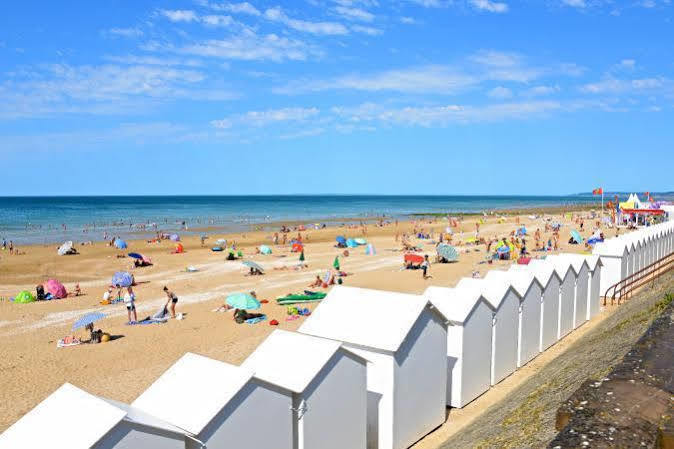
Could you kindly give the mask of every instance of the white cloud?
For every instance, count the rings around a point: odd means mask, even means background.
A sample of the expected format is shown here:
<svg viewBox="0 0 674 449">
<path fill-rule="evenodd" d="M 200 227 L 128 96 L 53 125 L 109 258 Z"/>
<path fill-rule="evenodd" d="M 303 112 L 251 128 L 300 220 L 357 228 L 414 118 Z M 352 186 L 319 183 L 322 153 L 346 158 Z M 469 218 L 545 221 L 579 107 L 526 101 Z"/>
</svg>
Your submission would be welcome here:
<svg viewBox="0 0 674 449">
<path fill-rule="evenodd" d="M 321 35 L 343 35 L 348 34 L 348 29 L 342 24 L 334 22 L 314 22 L 290 18 L 285 13 L 279 6 L 267 9 L 264 13 L 264 17 L 270 21 L 282 23 L 290 28 L 298 31 Z"/>
<path fill-rule="evenodd" d="M 112 28 L 106 31 L 109 34 L 119 36 L 130 38 L 135 37 L 139 37 L 143 35 L 143 31 L 137 28 Z"/>
<path fill-rule="evenodd" d="M 637 62 L 633 59 L 624 59 L 620 61 L 620 66 L 624 68 L 632 69 L 635 67 L 636 63 Z"/>
<path fill-rule="evenodd" d="M 383 31 L 377 28 L 366 26 L 356 25 L 352 25 L 352 30 L 357 32 L 373 36 L 383 34 Z"/>
<path fill-rule="evenodd" d="M 321 112 L 316 108 L 288 107 L 290 108 L 270 109 L 262 111 L 250 111 L 210 122 L 215 128 L 224 129 L 228 129 L 235 125 L 259 127 L 282 122 L 302 122 L 312 117 L 316 116 Z"/>
<path fill-rule="evenodd" d="M 201 62 L 195 59 L 182 59 L 162 57 L 152 56 L 146 56 L 128 55 L 120 56 L 116 55 L 114 56 L 104 56 L 105 60 L 122 64 L 133 65 L 142 65 L 173 66 L 199 67 L 203 65 Z"/>
<path fill-rule="evenodd" d="M 229 26 L 235 24 L 235 22 L 231 16 L 217 15 L 206 15 L 200 18 L 201 22 L 209 26 Z"/>
<path fill-rule="evenodd" d="M 431 8 L 443 7 L 447 5 L 447 1 L 435 0 L 408 0 L 409 2 L 417 4 L 424 7 Z"/>
<path fill-rule="evenodd" d="M 173 22 L 191 22 L 197 20 L 197 15 L 194 11 L 190 10 L 163 10 L 159 10 L 159 13 L 168 19 Z"/>
<path fill-rule="evenodd" d="M 374 19 L 374 14 L 360 8 L 349 7 L 343 6 L 336 6 L 334 9 L 338 14 L 349 20 L 353 20 L 367 22 L 372 22 Z"/>
<path fill-rule="evenodd" d="M 166 47 L 165 49 L 180 53 L 204 57 L 253 61 L 259 61 L 268 60 L 278 62 L 289 60 L 306 60 L 309 54 L 318 54 L 318 52 L 307 46 L 304 42 L 294 39 L 279 36 L 275 34 L 259 35 L 253 31 L 247 29 L 238 34 L 221 40 L 212 39 L 191 44 L 178 48 Z"/>
<path fill-rule="evenodd" d="M 500 2 L 496 2 L 489 0 L 470 0 L 471 5 L 477 9 L 490 12 L 497 13 L 504 13 L 508 11 L 508 4 Z"/>
<path fill-rule="evenodd" d="M 581 86 L 580 90 L 585 93 L 596 94 L 605 94 L 610 93 L 614 94 L 621 93 L 635 93 L 647 91 L 664 90 L 671 93 L 674 84 L 671 80 L 660 78 L 648 78 L 627 80 L 614 78 L 608 78 L 598 82 L 586 84 Z"/>
<path fill-rule="evenodd" d="M 552 86 L 541 85 L 539 86 L 535 86 L 523 92 L 523 96 L 546 96 L 561 91 L 560 87 L 556 85 Z"/>
<path fill-rule="evenodd" d="M 400 22 L 404 24 L 417 24 L 418 22 L 417 20 L 411 17 L 404 16 L 400 18 Z"/>
<path fill-rule="evenodd" d="M 487 95 L 492 98 L 502 99 L 506 99 L 514 97 L 511 89 L 500 86 L 498 86 L 488 91 Z"/>
<path fill-rule="evenodd" d="M 587 5 L 585 0 L 562 0 L 562 4 L 573 7 L 578 8 L 585 8 Z"/>
<path fill-rule="evenodd" d="M 261 12 L 251 4 L 247 2 L 242 2 L 240 3 L 206 3 L 206 7 L 207 6 L 214 10 L 220 11 L 224 11 L 236 14 L 246 14 L 256 16 L 260 16 Z"/>
</svg>

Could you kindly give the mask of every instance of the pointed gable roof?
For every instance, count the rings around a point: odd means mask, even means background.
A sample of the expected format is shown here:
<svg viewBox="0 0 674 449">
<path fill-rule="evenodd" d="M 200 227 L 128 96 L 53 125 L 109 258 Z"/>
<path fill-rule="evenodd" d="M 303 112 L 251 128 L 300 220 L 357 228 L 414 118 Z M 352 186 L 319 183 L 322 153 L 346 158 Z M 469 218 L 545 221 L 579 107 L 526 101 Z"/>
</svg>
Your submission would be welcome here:
<svg viewBox="0 0 674 449">
<path fill-rule="evenodd" d="M 463 324 L 468 318 L 472 312 L 480 303 L 484 303 L 489 309 L 493 311 L 493 307 L 481 294 L 477 288 L 469 286 L 465 287 L 450 288 L 442 287 L 428 287 L 423 295 L 445 316 L 447 320 L 453 323 Z"/>
<path fill-rule="evenodd" d="M 514 289 L 510 283 L 502 279 L 498 279 L 494 277 L 490 277 L 489 279 L 485 278 L 481 279 L 466 278 L 462 278 L 457 285 L 457 287 L 466 288 L 477 288 L 485 299 L 489 302 L 493 309 L 498 310 L 510 289 L 515 292 L 519 299 L 519 293 Z"/>
<path fill-rule="evenodd" d="M 192 353 L 187 353 L 166 371 L 144 392 L 131 404 L 133 407 L 196 435 L 200 433 L 217 414 L 242 388 L 252 378 L 253 373 L 249 370 Z"/>
</svg>

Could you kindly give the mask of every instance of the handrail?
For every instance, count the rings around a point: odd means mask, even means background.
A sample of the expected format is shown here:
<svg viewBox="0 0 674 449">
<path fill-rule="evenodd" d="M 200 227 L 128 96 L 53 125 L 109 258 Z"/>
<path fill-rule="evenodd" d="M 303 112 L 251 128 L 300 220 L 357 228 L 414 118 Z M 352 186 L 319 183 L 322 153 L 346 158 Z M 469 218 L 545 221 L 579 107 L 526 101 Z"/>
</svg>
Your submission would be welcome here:
<svg viewBox="0 0 674 449">
<path fill-rule="evenodd" d="M 633 291 L 651 281 L 653 282 L 664 274 L 674 269 L 674 252 L 672 252 L 645 267 L 644 267 L 609 287 L 604 294 L 604 306 L 609 296 L 609 292 L 613 291 L 610 296 L 612 306 L 617 296 L 619 305 L 623 299 L 627 299 Z"/>
</svg>

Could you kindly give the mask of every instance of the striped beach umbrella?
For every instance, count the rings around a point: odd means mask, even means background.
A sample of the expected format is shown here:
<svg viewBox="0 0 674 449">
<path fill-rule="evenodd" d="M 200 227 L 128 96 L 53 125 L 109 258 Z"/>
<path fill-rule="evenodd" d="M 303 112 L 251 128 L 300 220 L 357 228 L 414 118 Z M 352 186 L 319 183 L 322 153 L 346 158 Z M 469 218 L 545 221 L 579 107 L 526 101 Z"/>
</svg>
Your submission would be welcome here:
<svg viewBox="0 0 674 449">
<path fill-rule="evenodd" d="M 72 329 L 73 330 L 79 329 L 84 327 L 106 317 L 106 315 L 100 312 L 93 312 L 87 314 L 80 318 L 73 324 Z"/>
</svg>

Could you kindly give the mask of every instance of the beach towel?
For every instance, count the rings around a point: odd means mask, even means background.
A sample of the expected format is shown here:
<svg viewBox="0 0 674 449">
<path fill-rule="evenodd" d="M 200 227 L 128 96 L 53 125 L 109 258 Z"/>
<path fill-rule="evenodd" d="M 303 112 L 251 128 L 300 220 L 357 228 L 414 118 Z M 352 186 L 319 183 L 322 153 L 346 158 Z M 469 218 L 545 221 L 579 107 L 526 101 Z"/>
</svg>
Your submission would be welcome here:
<svg viewBox="0 0 674 449">
<path fill-rule="evenodd" d="M 135 325 L 139 325 L 160 324 L 164 324 L 168 321 L 166 320 L 155 320 L 148 318 L 145 319 L 140 321 L 130 322 L 125 323 L 125 325 L 133 326 Z"/>
<path fill-rule="evenodd" d="M 246 323 L 250 325 L 256 324 L 260 322 L 264 321 L 268 318 L 267 317 L 266 315 L 261 315 L 263 316 L 252 318 L 248 318 L 250 319 L 245 320 L 245 324 Z"/>
<path fill-rule="evenodd" d="M 71 336 L 66 336 L 58 341 L 57 344 L 57 348 L 60 348 L 74 346 L 81 344 L 81 341 L 75 337 Z"/>
</svg>

